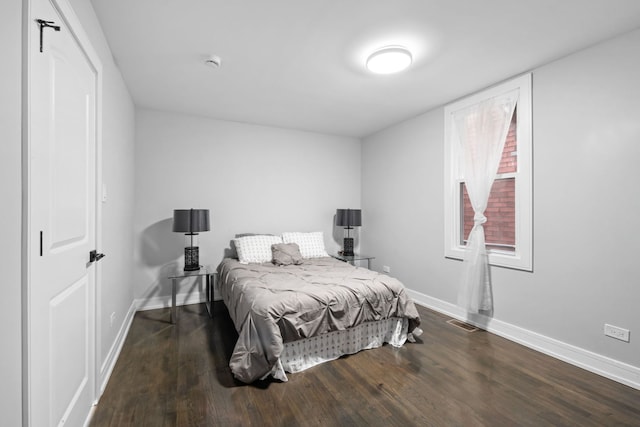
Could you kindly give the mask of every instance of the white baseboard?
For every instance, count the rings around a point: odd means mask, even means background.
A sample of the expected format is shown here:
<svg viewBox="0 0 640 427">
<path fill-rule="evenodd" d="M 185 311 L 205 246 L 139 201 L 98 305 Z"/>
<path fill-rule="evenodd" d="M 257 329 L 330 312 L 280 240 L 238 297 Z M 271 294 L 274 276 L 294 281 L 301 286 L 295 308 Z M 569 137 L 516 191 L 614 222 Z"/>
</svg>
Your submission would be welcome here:
<svg viewBox="0 0 640 427">
<path fill-rule="evenodd" d="M 135 300 L 131 305 L 123 321 L 120 329 L 100 369 L 100 377 L 99 382 L 100 386 L 98 400 L 103 393 L 114 368 L 123 346 L 133 320 L 136 310 Z"/>
<path fill-rule="evenodd" d="M 439 312 L 482 328 L 490 332 L 563 361 L 631 387 L 640 390 L 640 368 L 589 351 L 514 325 L 482 315 L 475 315 L 469 318 L 464 310 L 455 305 L 412 290 L 408 290 L 409 295 L 418 304 Z"/>
</svg>

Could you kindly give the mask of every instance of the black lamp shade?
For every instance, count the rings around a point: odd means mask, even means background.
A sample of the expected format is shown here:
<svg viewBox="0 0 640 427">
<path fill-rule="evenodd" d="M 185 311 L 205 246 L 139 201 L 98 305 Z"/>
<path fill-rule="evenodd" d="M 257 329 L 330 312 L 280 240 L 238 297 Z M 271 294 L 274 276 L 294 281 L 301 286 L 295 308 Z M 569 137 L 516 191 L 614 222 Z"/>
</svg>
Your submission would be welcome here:
<svg viewBox="0 0 640 427">
<path fill-rule="evenodd" d="M 173 231 L 191 234 L 202 232 L 211 230 L 210 229 L 209 209 L 181 209 L 179 210 L 174 210 L 173 221 Z"/>
<path fill-rule="evenodd" d="M 349 228 L 362 225 L 361 216 L 361 209 L 337 209 L 336 218 L 336 225 Z"/>
</svg>

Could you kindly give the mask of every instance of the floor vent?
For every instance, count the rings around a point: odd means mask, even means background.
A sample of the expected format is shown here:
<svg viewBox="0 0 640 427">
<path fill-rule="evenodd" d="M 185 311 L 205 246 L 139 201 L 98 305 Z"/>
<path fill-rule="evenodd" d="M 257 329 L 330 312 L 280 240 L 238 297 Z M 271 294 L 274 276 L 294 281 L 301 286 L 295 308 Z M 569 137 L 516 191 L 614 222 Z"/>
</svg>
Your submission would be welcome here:
<svg viewBox="0 0 640 427">
<path fill-rule="evenodd" d="M 478 330 L 478 328 L 474 326 L 456 319 L 451 319 L 447 321 L 447 323 L 457 327 L 466 331 L 467 332 L 473 332 Z"/>
</svg>

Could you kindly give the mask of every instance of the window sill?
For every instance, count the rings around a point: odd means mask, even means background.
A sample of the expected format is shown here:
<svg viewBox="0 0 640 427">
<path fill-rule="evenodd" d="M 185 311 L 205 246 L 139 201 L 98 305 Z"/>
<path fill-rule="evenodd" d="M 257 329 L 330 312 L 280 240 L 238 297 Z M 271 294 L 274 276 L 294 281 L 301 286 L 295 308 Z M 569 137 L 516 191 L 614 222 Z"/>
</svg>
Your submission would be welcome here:
<svg viewBox="0 0 640 427">
<path fill-rule="evenodd" d="M 531 272 L 533 271 L 531 257 L 523 256 L 523 254 L 515 253 L 509 253 L 491 250 L 488 253 L 490 265 L 494 266 Z M 453 248 L 446 251 L 445 258 L 462 261 L 465 257 L 466 249 L 461 247 Z"/>
</svg>

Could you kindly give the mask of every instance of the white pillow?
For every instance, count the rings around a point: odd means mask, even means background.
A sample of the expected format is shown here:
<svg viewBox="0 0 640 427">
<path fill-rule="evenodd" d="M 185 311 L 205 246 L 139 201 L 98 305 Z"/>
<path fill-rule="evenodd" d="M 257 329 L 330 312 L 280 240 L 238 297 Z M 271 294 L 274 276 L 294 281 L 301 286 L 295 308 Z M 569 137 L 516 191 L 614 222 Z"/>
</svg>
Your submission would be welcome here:
<svg viewBox="0 0 640 427">
<path fill-rule="evenodd" d="M 283 243 L 295 243 L 299 246 L 302 257 L 306 259 L 307 258 L 327 257 L 329 256 L 325 249 L 323 234 L 323 232 L 311 232 L 307 233 L 295 232 L 286 232 L 282 234 Z"/>
<path fill-rule="evenodd" d="M 274 244 L 282 243 L 282 240 L 280 236 L 265 235 L 253 235 L 249 236 L 245 236 L 234 239 L 234 242 L 238 256 L 239 262 L 243 264 L 254 263 L 259 263 L 270 262 L 272 259 L 272 251 L 271 246 Z"/>
</svg>

